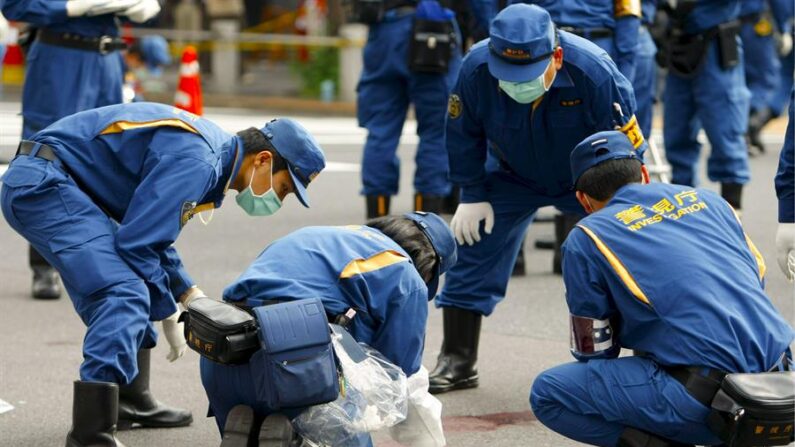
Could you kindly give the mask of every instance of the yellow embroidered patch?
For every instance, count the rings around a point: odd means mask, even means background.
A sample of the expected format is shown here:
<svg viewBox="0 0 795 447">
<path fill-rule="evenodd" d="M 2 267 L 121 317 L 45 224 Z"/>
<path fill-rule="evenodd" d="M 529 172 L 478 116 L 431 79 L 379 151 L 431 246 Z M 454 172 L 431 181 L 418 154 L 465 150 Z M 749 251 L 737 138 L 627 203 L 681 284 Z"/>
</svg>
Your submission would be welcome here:
<svg viewBox="0 0 795 447">
<path fill-rule="evenodd" d="M 453 94 L 449 96 L 448 107 L 448 113 L 450 118 L 454 119 L 458 118 L 461 114 L 462 110 L 462 102 L 460 98 L 457 94 Z"/>
</svg>

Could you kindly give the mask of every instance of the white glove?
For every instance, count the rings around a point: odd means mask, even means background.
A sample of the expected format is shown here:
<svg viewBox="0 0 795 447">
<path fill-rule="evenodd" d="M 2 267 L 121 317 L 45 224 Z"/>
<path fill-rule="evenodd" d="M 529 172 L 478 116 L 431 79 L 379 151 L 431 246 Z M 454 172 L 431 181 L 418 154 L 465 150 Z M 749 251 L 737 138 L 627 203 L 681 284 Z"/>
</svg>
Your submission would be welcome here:
<svg viewBox="0 0 795 447">
<path fill-rule="evenodd" d="M 142 0 L 67 0 L 66 5 L 67 17 L 94 16 L 112 13 L 117 13 L 125 10 L 139 3 Z"/>
<path fill-rule="evenodd" d="M 475 203 L 459 203 L 450 225 L 458 244 L 462 245 L 466 242 L 469 245 L 473 245 L 481 240 L 479 229 L 480 221 L 485 219 L 485 225 L 484 230 L 486 234 L 491 234 L 494 224 L 494 213 L 491 205 L 487 202 L 479 202 Z"/>
<path fill-rule="evenodd" d="M 196 286 L 193 286 L 185 292 L 179 300 L 183 305 L 185 309 L 187 309 L 191 301 L 197 298 L 207 298 L 206 294 L 202 290 Z"/>
<path fill-rule="evenodd" d="M 171 362 L 173 362 L 184 355 L 187 348 L 187 344 L 184 335 L 184 323 L 177 322 L 181 311 L 177 311 L 172 315 L 162 321 L 162 331 L 170 347 L 170 350 L 166 358 Z"/>
<path fill-rule="evenodd" d="M 428 392 L 429 383 L 428 372 L 422 365 L 420 370 L 407 379 L 408 394 L 408 411 L 407 418 L 402 422 L 390 428 L 390 435 L 396 441 L 402 444 L 413 447 L 441 447 L 446 445 L 441 419 L 442 403 Z"/>
<path fill-rule="evenodd" d="M 121 12 L 118 12 L 117 15 L 125 16 L 135 23 L 142 23 L 156 16 L 161 11 L 161 6 L 157 0 L 138 0 L 140 2 Z"/>
<path fill-rule="evenodd" d="M 776 235 L 776 241 L 777 261 L 782 271 L 790 282 L 795 278 L 795 223 L 780 223 Z"/>
<path fill-rule="evenodd" d="M 791 33 L 781 33 L 776 40 L 777 47 L 779 56 L 783 57 L 789 54 L 793 47 L 793 39 Z"/>
</svg>

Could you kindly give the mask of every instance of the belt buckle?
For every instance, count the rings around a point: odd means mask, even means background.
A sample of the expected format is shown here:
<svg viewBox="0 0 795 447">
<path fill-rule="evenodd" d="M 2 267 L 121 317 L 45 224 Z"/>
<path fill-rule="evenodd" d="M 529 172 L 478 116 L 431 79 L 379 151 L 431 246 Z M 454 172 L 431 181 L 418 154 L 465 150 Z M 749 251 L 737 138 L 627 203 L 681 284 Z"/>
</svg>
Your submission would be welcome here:
<svg viewBox="0 0 795 447">
<path fill-rule="evenodd" d="M 110 44 L 114 43 L 113 42 L 113 38 L 106 35 L 104 35 L 99 38 L 98 50 L 101 55 L 105 55 L 111 52 L 111 49 L 107 48 Z"/>
</svg>

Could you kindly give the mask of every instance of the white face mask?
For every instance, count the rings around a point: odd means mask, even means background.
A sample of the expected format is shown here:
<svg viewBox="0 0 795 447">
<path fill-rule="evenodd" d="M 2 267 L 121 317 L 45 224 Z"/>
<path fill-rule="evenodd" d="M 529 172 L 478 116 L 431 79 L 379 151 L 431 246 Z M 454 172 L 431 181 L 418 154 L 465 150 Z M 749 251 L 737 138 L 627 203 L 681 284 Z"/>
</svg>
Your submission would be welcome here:
<svg viewBox="0 0 795 447">
<path fill-rule="evenodd" d="M 268 216 L 273 214 L 281 208 L 281 201 L 273 188 L 273 182 L 272 165 L 271 167 L 271 186 L 269 190 L 262 194 L 258 195 L 254 194 L 251 186 L 253 182 L 254 175 L 256 168 L 253 169 L 249 185 L 245 190 L 239 193 L 236 197 L 236 201 L 241 208 L 250 216 Z"/>
<path fill-rule="evenodd" d="M 527 104 L 531 103 L 546 93 L 549 89 L 556 75 L 556 71 L 549 85 L 545 84 L 545 75 L 552 63 L 550 60 L 550 63 L 541 75 L 537 78 L 533 80 L 525 82 L 511 82 L 499 80 L 499 87 L 510 97 L 515 101 L 521 104 Z"/>
</svg>

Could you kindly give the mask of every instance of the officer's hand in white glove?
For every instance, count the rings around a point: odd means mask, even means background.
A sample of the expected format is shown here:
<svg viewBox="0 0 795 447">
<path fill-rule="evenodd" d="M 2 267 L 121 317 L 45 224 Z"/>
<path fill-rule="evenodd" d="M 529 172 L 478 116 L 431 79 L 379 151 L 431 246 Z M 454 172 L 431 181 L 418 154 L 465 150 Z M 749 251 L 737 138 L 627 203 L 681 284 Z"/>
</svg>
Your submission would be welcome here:
<svg viewBox="0 0 795 447">
<path fill-rule="evenodd" d="M 795 223 L 780 223 L 776 235 L 776 241 L 777 261 L 782 271 L 791 282 L 795 277 Z"/>
<path fill-rule="evenodd" d="M 207 298 L 206 294 L 202 290 L 196 286 L 193 286 L 185 292 L 179 299 L 183 306 L 187 309 L 191 301 L 197 298 Z"/>
<path fill-rule="evenodd" d="M 118 13 L 118 15 L 125 16 L 135 23 L 142 23 L 156 16 L 161 11 L 161 6 L 157 0 L 139 0 L 138 3 L 123 11 Z"/>
<path fill-rule="evenodd" d="M 779 56 L 783 57 L 789 54 L 793 47 L 793 38 L 791 33 L 781 33 L 776 40 L 776 44 Z"/>
<path fill-rule="evenodd" d="M 479 229 L 480 221 L 485 220 L 484 230 L 486 234 L 491 234 L 494 224 L 494 213 L 492 207 L 489 202 L 479 202 L 475 203 L 463 203 L 459 204 L 450 225 L 457 242 L 462 246 L 465 242 L 469 245 L 473 245 L 481 240 Z"/>
<path fill-rule="evenodd" d="M 67 0 L 66 5 L 67 17 L 94 16 L 123 11 L 139 3 L 142 0 Z"/>
<path fill-rule="evenodd" d="M 187 344 L 184 335 L 184 323 L 177 322 L 181 311 L 177 311 L 173 315 L 161 321 L 163 333 L 170 347 L 170 350 L 166 358 L 171 362 L 173 362 L 184 355 L 187 348 Z"/>
</svg>

